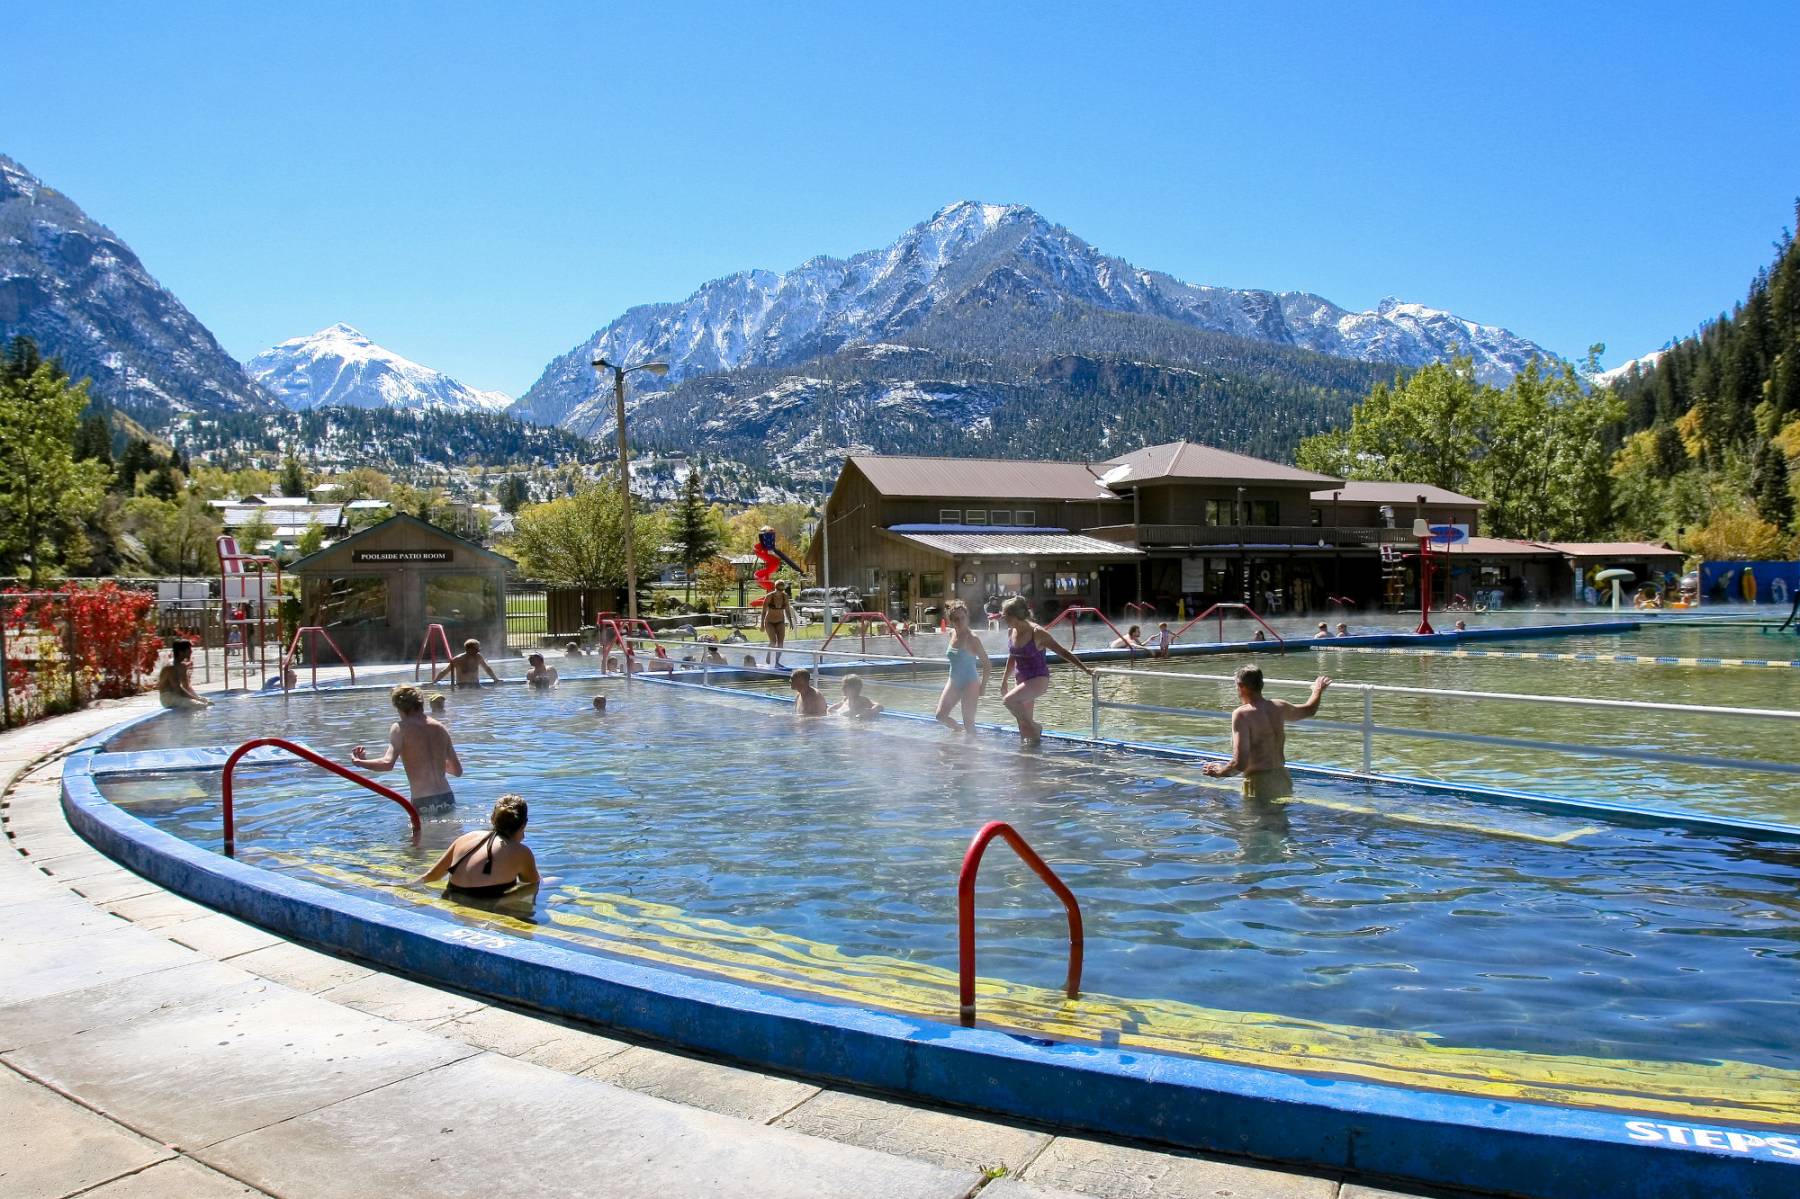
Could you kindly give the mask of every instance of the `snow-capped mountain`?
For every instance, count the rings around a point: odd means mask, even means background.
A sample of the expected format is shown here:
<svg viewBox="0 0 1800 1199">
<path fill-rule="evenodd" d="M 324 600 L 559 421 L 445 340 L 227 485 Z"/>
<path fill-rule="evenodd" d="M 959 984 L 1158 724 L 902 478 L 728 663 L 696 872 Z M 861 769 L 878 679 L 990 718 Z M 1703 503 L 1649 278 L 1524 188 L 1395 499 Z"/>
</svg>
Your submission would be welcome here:
<svg viewBox="0 0 1800 1199">
<path fill-rule="evenodd" d="M 504 393 L 473 389 L 442 373 L 412 361 L 371 342 L 363 333 L 341 322 L 306 337 L 291 339 L 258 354 L 245 365 L 250 374 L 289 409 L 300 410 L 331 406 L 501 412 L 514 402 Z"/>
<path fill-rule="evenodd" d="M 151 277 L 135 254 L 111 230 L 89 218 L 72 200 L 42 182 L 9 157 L 0 154 L 0 341 L 23 335 L 33 338 L 45 358 L 56 357 L 73 379 L 89 378 L 93 395 L 145 419 L 160 420 L 175 412 L 270 411 L 276 406 L 188 309 Z"/>
<path fill-rule="evenodd" d="M 590 362 L 599 355 L 625 363 L 659 357 L 672 365 L 665 387 L 697 374 L 798 363 L 853 346 L 892 341 L 942 348 L 967 348 L 1004 324 L 1004 346 L 1025 353 L 1103 350 L 1070 332 L 1076 322 L 1117 339 L 1123 318 L 1138 318 L 1141 338 L 1154 342 L 1164 323 L 1371 362 L 1419 365 L 1459 352 L 1472 354 L 1480 377 L 1501 383 L 1545 350 L 1514 334 L 1417 304 L 1388 300 L 1369 312 L 1351 312 L 1313 294 L 1196 286 L 1109 256 L 1027 207 L 963 201 L 946 207 L 887 246 L 842 260 L 817 257 L 785 273 L 753 270 L 710 282 L 683 301 L 634 307 L 551 365 L 514 407 L 515 414 L 542 423 L 563 423 L 601 390 Z"/>
<path fill-rule="evenodd" d="M 1646 370 L 1653 366 L 1668 352 L 1666 348 L 1653 351 L 1608 370 L 1594 374 L 1592 381 L 1595 386 L 1609 386 L 1625 380 L 1634 369 L 1641 371 Z"/>
</svg>

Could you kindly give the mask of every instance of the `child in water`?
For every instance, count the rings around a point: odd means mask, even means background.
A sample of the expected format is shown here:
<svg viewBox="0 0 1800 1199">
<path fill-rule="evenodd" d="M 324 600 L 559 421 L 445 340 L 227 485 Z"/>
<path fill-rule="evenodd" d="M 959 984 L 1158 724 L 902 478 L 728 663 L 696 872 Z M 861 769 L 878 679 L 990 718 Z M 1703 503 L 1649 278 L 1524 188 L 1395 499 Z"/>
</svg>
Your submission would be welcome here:
<svg viewBox="0 0 1800 1199">
<path fill-rule="evenodd" d="M 844 716 L 851 719 L 869 719 L 879 715 L 883 710 L 881 705 L 870 700 L 864 694 L 864 682 L 857 674 L 846 675 L 842 682 L 843 698 L 829 709 L 831 714 Z"/>
<path fill-rule="evenodd" d="M 446 715 L 447 705 L 447 697 L 441 692 L 433 692 L 428 697 L 429 714 L 434 718 L 441 718 Z"/>
<path fill-rule="evenodd" d="M 790 678 L 790 688 L 796 693 L 795 714 L 802 717 L 822 717 L 828 715 L 828 708 L 824 696 L 813 684 L 811 671 L 803 668 L 792 671 Z"/>
<path fill-rule="evenodd" d="M 540 653 L 535 652 L 528 655 L 528 668 L 525 678 L 527 685 L 535 688 L 548 689 L 556 686 L 559 678 L 557 670 L 547 666 L 544 656 Z"/>
<path fill-rule="evenodd" d="M 1160 658 L 1168 658 L 1170 654 L 1170 649 L 1174 641 L 1174 636 L 1167 622 L 1160 622 L 1155 640 L 1155 647 L 1154 656 Z"/>
</svg>

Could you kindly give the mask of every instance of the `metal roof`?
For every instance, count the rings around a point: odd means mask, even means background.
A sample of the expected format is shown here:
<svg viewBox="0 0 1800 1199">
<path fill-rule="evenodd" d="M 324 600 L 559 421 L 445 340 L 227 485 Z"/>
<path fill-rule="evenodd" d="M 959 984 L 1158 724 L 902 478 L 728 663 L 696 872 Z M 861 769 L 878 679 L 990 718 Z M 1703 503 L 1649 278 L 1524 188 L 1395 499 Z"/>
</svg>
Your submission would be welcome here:
<svg viewBox="0 0 1800 1199">
<path fill-rule="evenodd" d="M 1681 552 L 1659 543 L 1637 542 L 1559 542 L 1555 543 L 1540 543 L 1569 557 L 1584 558 L 1622 558 L 1626 559 L 1672 557 L 1685 557 Z"/>
<path fill-rule="evenodd" d="M 1101 480 L 1113 487 L 1128 487 L 1147 482 L 1186 479 L 1232 484 L 1243 483 L 1309 484 L 1315 487 L 1341 485 L 1342 479 L 1182 440 L 1143 448 L 1108 460 L 1095 468 Z"/>
<path fill-rule="evenodd" d="M 1557 552 L 1550 547 L 1527 541 L 1476 536 L 1451 544 L 1447 549 L 1440 542 L 1432 541 L 1431 550 L 1434 555 L 1447 552 L 1457 556 L 1500 557 L 1551 557 Z"/>
<path fill-rule="evenodd" d="M 1386 504 L 1415 504 L 1420 496 L 1424 496 L 1427 504 L 1463 507 L 1485 507 L 1487 502 L 1432 485 L 1395 481 L 1350 480 L 1337 487 L 1314 491 L 1311 498 L 1315 501 L 1331 501 L 1335 497 L 1343 502 Z"/>
<path fill-rule="evenodd" d="M 1131 546 L 1075 534 L 1030 532 L 900 533 L 884 530 L 890 536 L 951 557 L 984 556 L 1003 557 L 1080 558 L 1109 558 L 1123 560 L 1143 556 L 1143 552 Z"/>
<path fill-rule="evenodd" d="M 1078 501 L 1115 500 L 1119 497 L 1096 480 L 1093 470 L 1081 463 L 990 459 L 969 459 L 871 455 L 853 455 L 848 459 L 880 493 L 886 497 L 1058 500 Z"/>
</svg>

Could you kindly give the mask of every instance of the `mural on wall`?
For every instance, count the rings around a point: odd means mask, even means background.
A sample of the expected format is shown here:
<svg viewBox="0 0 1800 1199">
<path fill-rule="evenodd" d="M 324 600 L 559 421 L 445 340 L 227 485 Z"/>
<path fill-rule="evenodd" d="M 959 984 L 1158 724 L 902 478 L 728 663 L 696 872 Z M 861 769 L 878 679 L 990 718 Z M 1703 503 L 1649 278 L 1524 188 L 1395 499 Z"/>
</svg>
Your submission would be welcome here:
<svg viewBox="0 0 1800 1199">
<path fill-rule="evenodd" d="M 1713 562 L 1707 561 L 1700 564 L 1700 591 L 1706 602 L 1735 602 L 1789 604 L 1800 591 L 1800 561 L 1733 561 Z"/>
</svg>

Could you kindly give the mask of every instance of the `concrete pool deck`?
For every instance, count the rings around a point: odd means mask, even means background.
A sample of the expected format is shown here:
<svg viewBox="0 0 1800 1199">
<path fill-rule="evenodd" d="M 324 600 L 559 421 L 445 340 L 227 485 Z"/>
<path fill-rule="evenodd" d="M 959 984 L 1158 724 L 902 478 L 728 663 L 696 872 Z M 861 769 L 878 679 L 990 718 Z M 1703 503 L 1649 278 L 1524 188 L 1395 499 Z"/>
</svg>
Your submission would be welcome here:
<svg viewBox="0 0 1800 1199">
<path fill-rule="evenodd" d="M 688 1057 L 464 996 L 300 946 L 172 894 L 99 855 L 69 829 L 59 806 L 60 750 L 154 706 L 144 699 L 111 704 L 0 734 L 0 818 L 10 843 L 0 860 L 0 1190 L 7 1195 L 156 1199 L 161 1196 L 482 1196 L 527 1185 L 546 1195 L 938 1196 L 1013 1199 L 1236 1196 L 1278 1199 L 1379 1199 L 1408 1193 L 1337 1175 L 1283 1171 L 1247 1161 L 1132 1146 L 920 1106 Z"/>
</svg>

